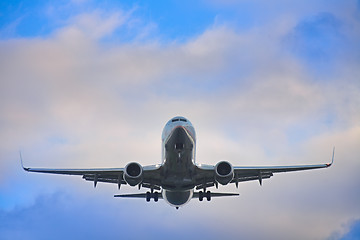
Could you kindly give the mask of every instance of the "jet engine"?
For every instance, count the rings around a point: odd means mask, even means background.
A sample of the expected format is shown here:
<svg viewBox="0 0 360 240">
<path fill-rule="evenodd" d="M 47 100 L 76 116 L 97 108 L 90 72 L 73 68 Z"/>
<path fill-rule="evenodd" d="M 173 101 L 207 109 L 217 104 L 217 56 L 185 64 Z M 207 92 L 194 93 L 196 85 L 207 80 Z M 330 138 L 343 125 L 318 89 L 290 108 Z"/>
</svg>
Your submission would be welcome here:
<svg viewBox="0 0 360 240">
<path fill-rule="evenodd" d="M 142 166 L 138 163 L 134 162 L 131 162 L 125 166 L 125 170 L 123 175 L 125 182 L 131 186 L 135 186 L 143 181 L 143 170 Z"/>
<path fill-rule="evenodd" d="M 229 162 L 225 161 L 220 161 L 222 162 L 217 163 L 215 167 L 215 178 L 217 182 L 223 185 L 230 183 L 234 176 L 234 171 L 232 166 Z"/>
</svg>

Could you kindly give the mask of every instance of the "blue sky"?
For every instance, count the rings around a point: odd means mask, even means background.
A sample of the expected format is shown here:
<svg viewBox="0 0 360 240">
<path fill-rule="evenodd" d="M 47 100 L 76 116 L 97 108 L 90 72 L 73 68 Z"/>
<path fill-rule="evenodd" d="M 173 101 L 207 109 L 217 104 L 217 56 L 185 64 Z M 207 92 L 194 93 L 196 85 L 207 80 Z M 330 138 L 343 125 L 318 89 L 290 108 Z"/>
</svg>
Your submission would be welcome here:
<svg viewBox="0 0 360 240">
<path fill-rule="evenodd" d="M 120 238 L 135 239 L 134 234 L 152 239 L 162 236 L 174 239 L 202 237 L 212 239 L 359 239 L 360 201 L 359 183 L 360 101 L 360 9 L 358 1 L 246 1 L 120 1 L 75 1 L 14 1 L 0 2 L 0 239 Z M 332 147 L 336 146 L 335 165 L 326 170 L 276 175 L 259 187 L 257 182 L 241 184 L 238 190 L 233 185 L 219 190 L 241 193 L 239 198 L 217 199 L 208 203 L 193 201 L 178 211 L 162 202 L 146 204 L 143 200 L 125 201 L 113 198 L 118 192 L 117 186 L 99 183 L 97 188 L 78 177 L 29 174 L 20 169 L 18 152 L 21 148 L 26 166 L 63 168 L 122 167 L 133 160 L 144 165 L 160 162 L 161 131 L 167 120 L 176 115 L 184 115 L 194 124 L 198 137 L 197 162 L 213 164 L 225 159 L 236 165 L 287 165 L 330 162 Z M 125 185 L 120 192 L 139 192 Z"/>
</svg>

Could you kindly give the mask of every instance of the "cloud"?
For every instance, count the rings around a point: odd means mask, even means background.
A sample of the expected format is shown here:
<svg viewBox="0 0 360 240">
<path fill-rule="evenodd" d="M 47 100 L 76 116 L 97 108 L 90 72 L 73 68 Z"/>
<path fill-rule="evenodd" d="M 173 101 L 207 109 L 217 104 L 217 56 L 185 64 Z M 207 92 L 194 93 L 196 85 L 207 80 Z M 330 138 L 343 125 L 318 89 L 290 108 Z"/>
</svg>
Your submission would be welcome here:
<svg viewBox="0 0 360 240">
<path fill-rule="evenodd" d="M 111 34 L 117 29 L 123 25 L 126 21 L 127 16 L 120 12 L 108 13 L 103 13 L 96 11 L 92 13 L 86 13 L 76 16 L 71 22 L 70 27 L 66 27 L 60 31 L 60 35 L 62 38 L 66 38 L 74 40 L 80 35 L 85 35 L 85 37 L 93 39 L 99 39 Z M 107 16 L 101 16 L 105 14 Z"/>
<path fill-rule="evenodd" d="M 336 43 L 358 43 L 359 35 L 347 31 L 350 22 L 336 15 L 309 14 L 293 25 L 280 23 L 272 28 L 267 25 L 242 31 L 227 25 L 211 25 L 201 33 L 184 42 L 155 41 L 152 37 L 133 42 L 119 41 L 106 41 L 131 24 L 135 17 L 129 12 L 96 10 L 70 17 L 65 26 L 61 26 L 45 37 L 2 40 L 0 44 L 0 133 L 1 173 L 0 230 L 2 236 L 40 238 L 39 232 L 56 232 L 59 238 L 74 236 L 97 236 L 118 237 L 122 233 L 129 238 L 135 222 L 148 238 L 154 238 L 161 231 L 164 236 L 173 236 L 175 232 L 179 239 L 187 236 L 217 239 L 222 235 L 228 238 L 277 239 L 325 239 L 335 232 L 346 232 L 345 224 L 351 219 L 359 219 L 359 179 L 358 174 L 359 110 L 358 58 L 341 45 L 346 54 L 333 62 L 336 74 L 325 81 L 318 81 L 318 76 L 329 76 L 323 72 L 315 74 L 304 63 L 303 57 L 283 47 L 284 39 L 295 34 L 306 52 L 312 50 L 308 31 L 313 30 L 323 36 L 337 36 L 342 33 L 347 41 L 335 37 Z M 92 184 L 76 177 L 28 174 L 20 171 L 18 153 L 20 144 L 26 165 L 38 167 L 122 167 L 132 160 L 145 165 L 161 162 L 160 133 L 166 121 L 176 115 L 183 115 L 189 118 L 196 127 L 198 139 L 197 160 L 202 163 L 215 163 L 224 158 L 237 165 L 260 165 L 321 163 L 330 161 L 332 146 L 336 145 L 335 164 L 327 170 L 275 175 L 260 188 L 257 182 L 240 184 L 240 198 L 214 200 L 209 203 L 191 202 L 177 212 L 163 203 L 147 205 L 142 201 L 117 201 L 112 198 L 117 186 L 99 184 L 97 189 L 92 189 Z M 332 48 L 320 45 L 315 45 L 333 59 Z M 142 36 L 142 27 L 134 29 L 133 36 Z M 238 191 L 231 186 L 220 190 Z M 125 187 L 121 191 L 135 191 Z M 185 232 L 178 229 L 190 229 Z"/>
<path fill-rule="evenodd" d="M 99 195 L 86 194 L 80 197 L 74 198 L 72 194 L 61 192 L 56 192 L 52 194 L 44 196 L 39 196 L 33 204 L 27 207 L 19 207 L 9 211 L 0 210 L 0 229 L 3 239 L 10 239 L 14 237 L 32 239 L 46 239 L 50 236 L 54 239 L 60 239 L 72 237 L 83 238 L 96 238 L 98 237 L 135 239 L 139 238 L 158 239 L 160 231 L 163 237 L 173 237 L 173 239 L 182 239 L 188 236 L 198 236 L 199 232 L 208 239 L 217 239 L 221 236 L 230 236 L 224 231 L 213 231 L 208 229 L 208 225 L 201 222 L 201 216 L 194 216 L 191 218 L 194 207 L 181 212 L 171 208 L 166 208 L 165 202 L 159 202 L 157 206 L 153 207 L 149 205 L 145 205 L 143 201 L 137 200 L 131 202 L 108 197 L 104 198 Z M 126 208 L 133 208 L 130 212 Z M 174 217 L 179 220 L 173 221 Z M 215 222 L 212 225 L 216 226 Z"/>
<path fill-rule="evenodd" d="M 334 72 L 328 69 L 332 69 L 337 58 L 340 57 L 341 53 L 347 45 L 347 41 L 345 36 L 341 31 L 341 21 L 332 14 L 324 12 L 326 13 L 321 13 L 316 16 L 302 22 L 297 25 L 294 29 L 294 31 L 287 36 L 286 43 L 290 49 L 292 51 L 301 58 L 303 59 L 305 64 L 315 71 L 328 72 L 330 71 L 329 76 Z"/>
<path fill-rule="evenodd" d="M 346 224 L 344 224 L 345 226 L 343 230 L 341 231 L 334 232 L 328 239 L 330 240 L 335 239 L 348 240 L 357 239 L 360 233 L 359 230 L 359 220 L 353 220 Z"/>
<path fill-rule="evenodd" d="M 358 238 L 358 237 L 360 234 L 360 224 L 359 220 L 355 221 L 351 224 L 351 227 L 348 233 L 347 233 L 343 236 L 340 238 L 343 240 L 350 240 Z"/>
</svg>

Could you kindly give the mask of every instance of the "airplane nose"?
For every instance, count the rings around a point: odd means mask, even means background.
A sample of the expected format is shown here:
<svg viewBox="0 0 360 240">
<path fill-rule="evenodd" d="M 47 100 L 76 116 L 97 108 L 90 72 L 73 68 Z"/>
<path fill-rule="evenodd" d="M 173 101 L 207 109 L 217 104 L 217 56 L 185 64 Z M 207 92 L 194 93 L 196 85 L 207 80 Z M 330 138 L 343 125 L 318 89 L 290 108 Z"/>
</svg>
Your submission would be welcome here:
<svg viewBox="0 0 360 240">
<path fill-rule="evenodd" d="M 181 135 L 186 135 L 186 131 L 185 127 L 181 126 L 176 126 L 178 127 L 174 128 L 172 136 L 173 135 L 177 137 L 179 137 Z"/>
</svg>

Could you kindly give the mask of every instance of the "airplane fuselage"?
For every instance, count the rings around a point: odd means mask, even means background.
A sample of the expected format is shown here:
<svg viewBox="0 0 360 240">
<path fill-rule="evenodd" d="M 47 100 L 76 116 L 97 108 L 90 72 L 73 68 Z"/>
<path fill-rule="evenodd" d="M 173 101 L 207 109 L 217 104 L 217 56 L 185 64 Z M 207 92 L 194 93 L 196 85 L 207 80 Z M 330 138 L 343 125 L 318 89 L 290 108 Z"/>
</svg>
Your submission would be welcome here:
<svg viewBox="0 0 360 240">
<path fill-rule="evenodd" d="M 193 178 L 193 174 L 195 170 L 195 159 L 196 137 L 194 128 L 190 121 L 182 117 L 174 117 L 165 125 L 162 136 L 162 158 L 163 176 L 162 183 L 163 189 L 162 194 L 164 199 L 171 205 L 178 207 L 190 201 L 193 195 L 193 190 L 195 186 L 195 182 Z"/>
</svg>

